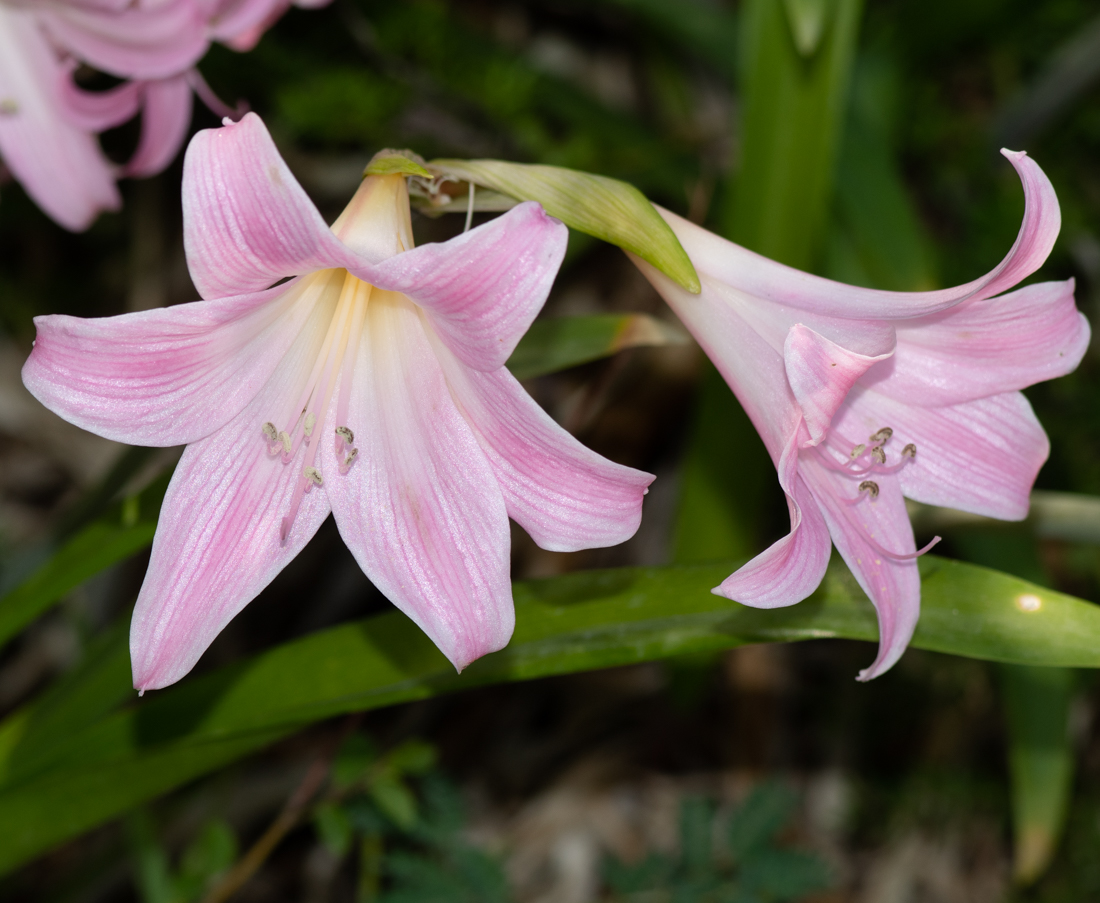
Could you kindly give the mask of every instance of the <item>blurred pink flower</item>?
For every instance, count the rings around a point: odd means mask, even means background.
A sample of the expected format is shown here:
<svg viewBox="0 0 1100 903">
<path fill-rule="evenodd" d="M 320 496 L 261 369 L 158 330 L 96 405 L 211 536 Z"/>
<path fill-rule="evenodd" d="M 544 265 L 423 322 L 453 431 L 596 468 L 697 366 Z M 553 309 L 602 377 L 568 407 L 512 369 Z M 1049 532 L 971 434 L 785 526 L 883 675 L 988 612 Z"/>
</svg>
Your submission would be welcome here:
<svg viewBox="0 0 1100 903">
<path fill-rule="evenodd" d="M 185 139 L 191 119 L 193 91 L 219 115 L 233 113 L 212 93 L 194 67 L 215 39 L 239 50 L 251 49 L 268 26 L 291 5 L 289 0 L 36 0 L 30 3 L 0 0 L 0 156 L 36 203 L 60 224 L 75 231 L 86 228 L 101 211 L 117 209 L 121 201 L 114 183 L 117 176 L 149 176 L 171 163 Z M 122 167 L 115 167 L 100 150 L 95 134 L 133 118 L 143 112 L 141 138 L 132 159 Z M 84 92 L 72 82 L 72 73 L 80 62 L 127 81 L 105 92 Z M 295 0 L 298 6 L 322 6 L 330 0 Z"/>
<path fill-rule="evenodd" d="M 514 622 L 509 574 L 509 517 L 520 523 L 543 548 L 562 551 L 617 544 L 635 533 L 650 475 L 609 462 L 582 446 L 539 408 L 502 365 L 546 299 L 565 250 L 567 229 L 531 202 L 450 241 L 413 248 L 405 177 L 369 176 L 330 230 L 291 174 L 258 117 L 250 113 L 239 123 L 197 134 L 187 152 L 184 175 L 185 242 L 192 278 L 206 301 L 100 320 L 55 316 L 37 318 L 38 339 L 22 374 L 26 385 L 46 406 L 85 429 L 127 443 L 154 446 L 188 445 L 168 490 L 130 634 L 135 687 L 163 687 L 185 675 L 223 627 L 299 552 L 331 511 L 348 547 L 376 586 L 423 628 L 458 668 L 508 642 Z M 298 278 L 267 289 L 287 274 Z"/>
<path fill-rule="evenodd" d="M 703 280 L 702 294 L 693 296 L 646 263 L 635 261 L 699 341 L 749 414 L 776 465 L 790 512 L 791 532 L 729 577 L 714 592 L 751 606 L 767 608 L 791 605 L 809 596 L 822 580 L 830 555 L 830 538 L 877 609 L 880 631 L 879 655 L 859 679 L 877 677 L 896 662 L 909 642 L 919 617 L 920 593 L 917 552 L 903 497 L 1013 521 L 1026 517 L 1030 488 L 1049 451 L 1048 439 L 1019 389 L 1073 371 L 1090 341 L 1088 323 L 1075 307 L 1073 282 L 1046 282 L 993 298 L 1034 272 L 1046 259 L 1061 227 L 1056 193 L 1040 168 L 1022 152 L 1004 152 L 1022 178 L 1027 206 L 1018 239 L 1003 262 L 983 278 L 956 288 L 936 292 L 896 293 L 847 286 L 788 268 L 748 251 L 662 209 Z"/>
</svg>

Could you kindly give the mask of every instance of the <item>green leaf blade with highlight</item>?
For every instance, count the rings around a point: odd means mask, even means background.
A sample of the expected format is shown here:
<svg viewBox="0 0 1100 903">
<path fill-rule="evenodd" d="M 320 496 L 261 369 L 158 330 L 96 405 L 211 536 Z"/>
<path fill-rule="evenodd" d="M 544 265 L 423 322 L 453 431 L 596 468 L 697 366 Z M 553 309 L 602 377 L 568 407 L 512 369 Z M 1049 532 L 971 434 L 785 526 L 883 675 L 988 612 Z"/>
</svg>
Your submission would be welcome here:
<svg viewBox="0 0 1100 903">
<path fill-rule="evenodd" d="M 652 264 L 690 292 L 699 293 L 701 286 L 693 265 L 677 239 L 643 194 L 633 186 L 619 180 L 554 166 L 509 163 L 495 160 L 445 160 L 433 160 L 429 165 L 440 174 L 470 182 L 519 199 L 538 201 L 547 212 L 570 227 L 628 250 Z"/>
<path fill-rule="evenodd" d="M 0 724 L 0 795 L 0 873 L 9 871 L 36 855 L 141 803 L 223 766 L 319 720 L 474 687 L 627 664 L 754 643 L 837 637 L 875 642 L 878 632 L 873 608 L 844 566 L 834 561 L 818 591 L 799 605 L 773 610 L 750 609 L 710 593 L 735 565 L 724 562 L 686 567 L 644 568 L 586 572 L 515 584 L 516 630 L 511 645 L 470 665 L 460 676 L 412 621 L 395 612 L 324 630 L 159 693 L 62 736 L 12 730 L 11 719 Z M 925 556 L 921 561 L 925 613 L 913 639 L 914 647 L 1017 664 L 1100 667 L 1100 608 L 1009 575 L 968 564 Z M 33 720 L 34 711 L 16 713 L 24 725 Z M 123 669 L 111 666 L 123 691 Z"/>
</svg>

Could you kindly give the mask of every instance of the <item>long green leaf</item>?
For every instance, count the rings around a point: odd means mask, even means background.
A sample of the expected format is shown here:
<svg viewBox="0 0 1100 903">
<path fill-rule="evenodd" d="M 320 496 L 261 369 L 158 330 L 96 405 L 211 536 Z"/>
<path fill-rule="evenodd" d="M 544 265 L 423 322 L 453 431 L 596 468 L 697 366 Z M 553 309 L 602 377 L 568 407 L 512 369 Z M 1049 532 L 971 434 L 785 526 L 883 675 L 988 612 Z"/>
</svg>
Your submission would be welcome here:
<svg viewBox="0 0 1100 903">
<path fill-rule="evenodd" d="M 116 516 L 85 527 L 40 566 L 31 576 L 0 598 L 0 645 L 6 642 L 54 604 L 86 580 L 110 566 L 123 560 L 151 543 L 156 523 L 142 520 L 130 525 L 120 524 Z"/>
<path fill-rule="evenodd" d="M 821 10 L 820 35 L 807 58 L 794 37 L 807 31 L 791 20 L 792 6 L 805 7 L 780 0 L 748 0 L 742 20 L 743 102 L 740 169 L 724 229 L 733 239 L 758 252 L 801 269 L 812 270 L 818 260 L 832 194 L 833 172 L 841 131 L 863 0 L 816 0 L 810 5 Z"/>
<path fill-rule="evenodd" d="M 520 341 L 507 363 L 509 369 L 518 379 L 526 379 L 562 370 L 611 355 L 628 348 L 686 343 L 687 335 L 652 317 L 643 314 L 599 315 L 552 318 L 536 321 Z"/>
<path fill-rule="evenodd" d="M 833 565 L 818 592 L 799 605 L 767 612 L 743 607 L 708 592 L 732 569 L 731 563 L 700 566 L 599 571 L 515 584 L 517 624 L 512 644 L 457 674 L 430 641 L 403 615 L 392 613 L 323 631 L 209 675 L 187 681 L 59 740 L 12 738 L 0 752 L 0 871 L 8 871 L 50 847 L 317 720 L 482 685 L 587 670 L 751 643 L 833 637 L 874 640 L 878 634 L 873 609 L 843 565 Z M 1100 667 L 1100 607 L 979 567 L 926 556 L 922 561 L 924 613 L 912 644 L 925 649 L 1016 663 Z"/>
<path fill-rule="evenodd" d="M 429 166 L 436 172 L 474 183 L 522 200 L 538 201 L 548 213 L 572 228 L 604 240 L 637 254 L 693 293 L 700 291 L 700 283 L 693 265 L 672 231 L 641 192 L 633 186 L 619 180 L 555 166 L 519 164 L 495 160 L 456 160 L 433 160 Z"/>
<path fill-rule="evenodd" d="M 1066 823 L 1073 776 L 1074 759 L 1069 730 L 1069 713 L 1076 682 L 1076 674 L 1070 669 L 1002 665 L 1000 671 L 1010 740 L 1009 767 L 1011 786 L 1014 845 L 1014 874 L 1019 884 L 1031 884 L 1045 872 L 1052 860 Z"/>
</svg>

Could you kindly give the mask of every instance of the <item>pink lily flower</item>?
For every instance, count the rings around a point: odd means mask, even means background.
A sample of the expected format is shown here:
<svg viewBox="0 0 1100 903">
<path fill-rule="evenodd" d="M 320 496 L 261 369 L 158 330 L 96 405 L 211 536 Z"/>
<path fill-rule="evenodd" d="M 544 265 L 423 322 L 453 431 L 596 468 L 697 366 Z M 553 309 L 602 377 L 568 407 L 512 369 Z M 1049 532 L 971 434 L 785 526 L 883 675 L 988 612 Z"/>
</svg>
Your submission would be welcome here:
<svg viewBox="0 0 1100 903">
<path fill-rule="evenodd" d="M 414 248 L 405 177 L 369 176 L 330 230 L 291 174 L 258 117 L 248 113 L 240 123 L 198 133 L 186 152 L 183 190 L 186 249 L 193 280 L 206 300 L 96 321 L 55 315 L 36 319 L 37 341 L 23 372 L 24 383 L 47 407 L 84 429 L 128 443 L 159 446 L 188 444 L 168 490 L 130 632 L 134 682 L 139 691 L 169 685 L 188 672 L 221 629 L 299 552 L 331 511 L 347 546 L 375 585 L 426 632 L 458 668 L 508 642 L 514 622 L 509 574 L 509 516 L 521 524 L 544 549 L 569 550 L 618 544 L 635 532 L 650 475 L 609 462 L 581 445 L 540 410 L 503 365 L 545 300 L 564 253 L 567 230 L 531 202 L 448 242 Z"/>
<path fill-rule="evenodd" d="M 918 551 L 902 497 L 1013 521 L 1026 517 L 1030 488 L 1049 451 L 1049 442 L 1020 388 L 1073 371 L 1089 342 L 1089 325 L 1075 307 L 1073 281 L 1040 283 L 994 298 L 1035 271 L 1048 256 L 1061 226 L 1055 191 L 1039 167 L 1022 152 L 1003 152 L 1022 178 L 1027 206 L 1019 236 L 1005 260 L 987 275 L 963 286 L 936 292 L 898 293 L 851 287 L 794 270 L 750 252 L 666 211 L 660 211 L 687 251 L 702 280 L 702 294 L 693 296 L 645 262 L 634 260 L 714 361 L 755 425 L 776 465 L 790 512 L 791 532 L 730 576 L 714 592 L 750 606 L 768 608 L 791 605 L 807 597 L 821 583 L 834 543 L 877 610 L 880 632 L 879 656 L 858 678 L 866 681 L 889 669 L 906 649 L 920 614 L 920 581 L 915 559 L 932 545 Z"/>
<path fill-rule="evenodd" d="M 251 49 L 266 29 L 291 5 L 289 0 L 39 0 L 21 2 L 0 0 L 0 156 L 37 204 L 60 224 L 76 232 L 87 227 L 101 211 L 118 209 L 121 200 L 114 183 L 117 176 L 148 177 L 167 167 L 183 144 L 191 121 L 193 92 L 220 116 L 232 113 L 207 86 L 195 66 L 215 39 L 239 50 Z M 143 111 L 141 139 L 129 163 L 118 168 L 105 158 L 94 136 L 131 118 Z M 85 92 L 72 83 L 71 73 L 80 62 L 129 81 L 107 92 Z M 330 0 L 295 0 L 297 6 L 318 7 Z"/>
</svg>

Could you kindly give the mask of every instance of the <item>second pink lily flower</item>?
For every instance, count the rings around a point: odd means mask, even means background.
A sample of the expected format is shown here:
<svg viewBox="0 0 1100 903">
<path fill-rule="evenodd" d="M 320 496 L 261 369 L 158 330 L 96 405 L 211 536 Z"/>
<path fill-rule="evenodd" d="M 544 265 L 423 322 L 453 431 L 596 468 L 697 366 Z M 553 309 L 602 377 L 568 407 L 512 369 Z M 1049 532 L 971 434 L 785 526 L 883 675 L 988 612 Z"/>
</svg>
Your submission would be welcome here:
<svg viewBox="0 0 1100 903">
<path fill-rule="evenodd" d="M 250 50 L 265 30 L 291 5 L 290 0 L 35 0 L 31 3 L 0 1 L 0 157 L 38 205 L 60 224 L 74 231 L 86 228 L 101 211 L 117 209 L 121 201 L 114 180 L 120 175 L 141 177 L 158 173 L 172 161 L 185 140 L 191 120 L 193 91 L 221 116 L 227 112 L 194 68 L 214 40 L 239 50 Z M 133 156 L 125 166 L 114 166 L 100 150 L 96 134 L 132 119 L 139 111 L 143 114 L 141 139 Z M 80 62 L 127 81 L 108 92 L 85 92 L 72 83 L 72 73 Z M 296 5 L 317 7 L 330 0 L 295 0 Z"/>
<path fill-rule="evenodd" d="M 1020 388 L 1073 371 L 1089 343 L 1089 324 L 1075 307 L 1073 281 L 1040 283 L 1000 296 L 1038 268 L 1048 256 L 1061 226 L 1056 193 L 1039 167 L 1023 153 L 1004 152 L 1022 179 L 1027 207 L 1017 241 L 1003 262 L 983 278 L 951 290 L 917 293 L 884 292 L 838 284 L 769 261 L 666 211 L 660 211 L 682 243 L 701 277 L 702 293 L 694 296 L 643 261 L 634 260 L 709 354 L 753 421 L 775 464 L 790 510 L 791 532 L 729 577 L 715 592 L 748 605 L 765 608 L 791 605 L 811 595 L 823 578 L 833 542 L 877 609 L 880 631 L 879 656 L 859 677 L 870 680 L 892 666 L 906 648 L 920 616 L 920 584 L 916 547 L 903 497 L 1007 520 L 1026 517 L 1030 489 L 1049 452 L 1049 442 Z"/>
<path fill-rule="evenodd" d="M 650 475 L 605 460 L 577 442 L 542 411 L 503 366 L 545 300 L 565 251 L 567 229 L 531 202 L 448 242 L 413 248 L 405 177 L 370 175 L 330 231 L 286 166 L 258 117 L 250 113 L 239 123 L 197 134 L 187 153 L 184 178 L 185 241 L 192 278 L 206 301 L 100 320 L 55 316 L 36 318 L 37 344 L 23 371 L 24 383 L 46 406 L 85 429 L 123 442 L 155 446 L 188 445 L 164 500 L 148 571 L 134 613 L 130 644 L 136 688 L 164 687 L 187 673 L 220 630 L 296 555 L 331 512 L 347 545 L 376 586 L 423 628 L 458 668 L 508 643 L 514 622 L 509 571 L 510 516 L 544 548 L 561 551 L 618 544 L 636 532 Z M 299 277 L 268 289 L 285 275 Z"/>
</svg>

